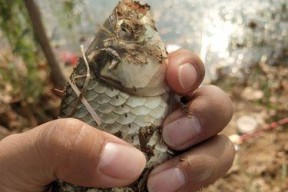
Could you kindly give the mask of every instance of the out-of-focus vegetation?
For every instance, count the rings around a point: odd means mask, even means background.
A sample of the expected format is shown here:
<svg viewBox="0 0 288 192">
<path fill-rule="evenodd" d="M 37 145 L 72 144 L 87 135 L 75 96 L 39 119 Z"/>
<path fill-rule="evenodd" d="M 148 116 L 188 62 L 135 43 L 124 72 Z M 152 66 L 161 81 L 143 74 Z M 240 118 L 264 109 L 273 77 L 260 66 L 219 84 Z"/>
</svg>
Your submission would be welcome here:
<svg viewBox="0 0 288 192">
<path fill-rule="evenodd" d="M 40 76 L 39 70 L 41 61 L 41 55 L 38 50 L 38 47 L 34 38 L 29 17 L 22 0 L 15 0 L 11 1 L 7 0 L 0 0 L 0 23 L 2 46 L 4 46 L 4 40 L 8 41 L 8 47 L 0 49 L 0 78 L 1 82 L 0 87 L 0 92 L 4 93 L 8 91 L 11 96 L 26 100 L 27 102 L 31 102 L 39 97 L 39 96 L 43 90 L 43 80 Z"/>
<path fill-rule="evenodd" d="M 31 0 L 28 1 L 24 0 L 0 0 L 0 102 L 1 106 L 0 111 L 0 127 L 4 125 L 7 129 L 20 131 L 26 127 L 33 127 L 40 123 L 44 122 L 57 117 L 57 110 L 60 99 L 53 94 L 53 88 L 58 85 L 62 85 L 66 82 L 59 72 L 61 72 L 56 58 L 54 54 L 39 14 L 41 12 L 35 2 Z M 68 0 L 61 2 L 61 9 L 57 15 L 63 22 L 63 27 L 68 28 L 72 26 L 74 20 L 67 20 L 66 26 L 64 24 L 65 18 L 69 18 L 69 15 L 75 5 L 74 0 Z M 64 19 L 60 17 L 66 15 Z"/>
<path fill-rule="evenodd" d="M 81 3 L 81 0 L 67 0 L 63 2 L 62 10 L 61 8 L 57 13 L 56 11 L 57 16 L 59 19 L 61 24 L 65 27 L 69 29 L 71 29 L 72 28 L 74 24 L 79 23 L 81 20 L 81 12 L 78 12 L 76 8 L 76 5 Z"/>
</svg>

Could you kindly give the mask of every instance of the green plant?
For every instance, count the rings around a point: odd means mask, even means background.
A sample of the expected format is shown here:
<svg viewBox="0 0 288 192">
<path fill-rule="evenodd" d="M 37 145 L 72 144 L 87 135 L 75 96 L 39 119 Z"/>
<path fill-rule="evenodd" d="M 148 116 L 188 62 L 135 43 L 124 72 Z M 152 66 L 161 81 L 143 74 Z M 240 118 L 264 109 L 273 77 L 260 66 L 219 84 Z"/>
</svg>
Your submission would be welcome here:
<svg viewBox="0 0 288 192">
<path fill-rule="evenodd" d="M 26 9 L 22 0 L 0 0 L 0 28 L 4 36 L 8 41 L 13 55 L 22 59 L 25 64 L 27 70 L 26 74 L 20 74 L 16 67 L 15 59 L 7 58 L 3 60 L 7 62 L 0 64 L 0 77 L 4 82 L 0 83 L 10 83 L 13 89 L 13 94 L 17 95 L 26 100 L 35 99 L 41 94 L 43 88 L 43 82 L 40 77 L 38 72 L 39 66 L 38 64 L 40 59 L 38 52 L 38 48 L 33 35 L 29 17 Z"/>
</svg>

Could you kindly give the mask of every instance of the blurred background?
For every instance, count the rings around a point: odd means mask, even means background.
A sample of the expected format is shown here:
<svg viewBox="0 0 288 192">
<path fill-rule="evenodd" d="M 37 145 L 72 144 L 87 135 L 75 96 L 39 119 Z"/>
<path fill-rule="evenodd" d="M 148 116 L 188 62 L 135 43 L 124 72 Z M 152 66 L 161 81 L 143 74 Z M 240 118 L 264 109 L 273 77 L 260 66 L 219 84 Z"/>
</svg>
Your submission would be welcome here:
<svg viewBox="0 0 288 192">
<path fill-rule="evenodd" d="M 288 191 L 288 44 L 288 0 L 255 0 L 250 2 L 243 0 L 232 1 L 226 0 L 167 0 L 163 1 L 141 0 L 150 4 L 157 24 L 158 30 L 169 51 L 185 48 L 193 51 L 199 55 L 205 63 L 207 72 L 204 84 L 212 83 L 224 89 L 232 98 L 234 105 L 234 117 L 223 133 L 228 135 L 235 144 L 237 154 L 233 167 L 226 176 L 202 191 L 273 192 Z M 59 92 L 54 89 L 62 90 L 66 79 L 77 64 L 81 43 L 86 47 L 103 21 L 107 18 L 118 1 L 114 0 L 12 0 L 0 0 L 0 139 L 14 133 L 26 131 L 44 122 L 57 118 L 60 101 Z"/>
</svg>

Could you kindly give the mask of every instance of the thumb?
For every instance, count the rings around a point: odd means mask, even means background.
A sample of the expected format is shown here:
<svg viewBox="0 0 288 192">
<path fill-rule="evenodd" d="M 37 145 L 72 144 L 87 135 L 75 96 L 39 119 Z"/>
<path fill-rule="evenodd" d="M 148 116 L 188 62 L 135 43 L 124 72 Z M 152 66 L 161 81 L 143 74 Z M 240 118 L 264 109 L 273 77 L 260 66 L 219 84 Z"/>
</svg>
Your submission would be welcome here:
<svg viewBox="0 0 288 192">
<path fill-rule="evenodd" d="M 107 133 L 98 130 L 76 119 L 59 119 L 42 125 L 28 132 L 7 137 L 0 142 L 0 191 L 5 191 L 6 188 L 9 191 L 44 191 L 44 186 L 58 179 L 77 185 L 104 188 L 128 185 L 138 178 L 145 165 L 145 156 L 138 150 L 122 140 Z"/>
</svg>

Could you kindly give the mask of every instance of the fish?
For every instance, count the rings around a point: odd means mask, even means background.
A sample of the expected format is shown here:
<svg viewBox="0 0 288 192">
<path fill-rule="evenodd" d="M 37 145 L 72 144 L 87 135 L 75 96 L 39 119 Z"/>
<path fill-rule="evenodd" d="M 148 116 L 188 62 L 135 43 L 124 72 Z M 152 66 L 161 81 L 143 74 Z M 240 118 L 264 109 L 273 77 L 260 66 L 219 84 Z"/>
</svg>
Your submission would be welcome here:
<svg viewBox="0 0 288 192">
<path fill-rule="evenodd" d="M 66 86 L 60 109 L 60 118 L 72 117 L 80 120 L 98 129 L 105 131 L 118 137 L 124 140 L 140 150 L 145 154 L 147 161 L 146 167 L 140 177 L 132 184 L 125 187 L 105 189 L 77 186 L 59 180 L 53 184 L 53 192 L 147 192 L 147 178 L 151 170 L 156 166 L 172 157 L 173 153 L 164 142 L 161 135 L 161 126 L 170 109 L 171 94 L 168 86 L 165 80 L 165 71 L 167 67 L 167 53 L 165 47 L 157 31 L 152 15 L 150 6 L 131 0 L 120 0 L 111 14 L 99 28 L 86 51 L 82 48 L 83 56 L 79 59 L 77 67 L 73 71 Z"/>
</svg>

